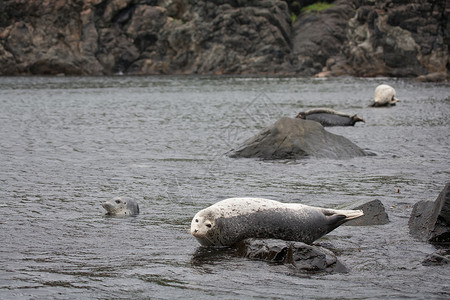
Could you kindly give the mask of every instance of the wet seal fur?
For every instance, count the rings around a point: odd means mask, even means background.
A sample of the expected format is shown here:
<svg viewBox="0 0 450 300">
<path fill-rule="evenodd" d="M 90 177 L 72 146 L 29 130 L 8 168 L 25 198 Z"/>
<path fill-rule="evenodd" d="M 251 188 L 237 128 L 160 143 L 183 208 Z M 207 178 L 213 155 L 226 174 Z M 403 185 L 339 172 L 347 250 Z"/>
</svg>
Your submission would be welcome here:
<svg viewBox="0 0 450 300">
<path fill-rule="evenodd" d="M 283 203 L 272 200 L 260 198 L 228 198 L 198 212 L 191 221 L 191 233 L 202 246 L 230 246 L 247 238 L 270 238 L 303 242 L 309 244 L 346 222 L 364 215 L 361 210 L 338 210 L 315 207 L 293 203 Z"/>
<path fill-rule="evenodd" d="M 377 86 L 374 93 L 374 101 L 371 105 L 372 107 L 376 107 L 393 106 L 397 104 L 395 103 L 401 101 L 395 97 L 396 93 L 394 88 L 390 86 L 385 84 L 380 84 L 382 85 Z"/>
<path fill-rule="evenodd" d="M 365 122 L 365 120 L 355 114 L 355 115 L 351 116 L 347 114 L 331 109 L 325 108 L 316 108 L 318 109 L 313 109 L 303 112 L 298 113 L 297 118 L 308 120 L 312 120 L 318 122 L 324 126 L 354 126 L 356 122 Z"/>
<path fill-rule="evenodd" d="M 115 216 L 134 216 L 138 214 L 139 214 L 139 206 L 137 202 L 132 199 L 128 198 L 116 197 L 108 201 L 101 203 L 102 207 L 107 211 L 106 215 Z"/>
</svg>

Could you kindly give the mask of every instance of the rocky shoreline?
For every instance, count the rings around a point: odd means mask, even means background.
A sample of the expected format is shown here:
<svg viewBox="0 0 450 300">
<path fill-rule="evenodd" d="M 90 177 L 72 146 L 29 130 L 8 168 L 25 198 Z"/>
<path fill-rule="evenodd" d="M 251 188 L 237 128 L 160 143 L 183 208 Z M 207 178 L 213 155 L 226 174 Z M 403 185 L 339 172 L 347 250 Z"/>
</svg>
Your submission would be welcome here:
<svg viewBox="0 0 450 300">
<path fill-rule="evenodd" d="M 315 1 L 239 0 L 204 1 L 184 0 L 4 0 L 0 4 L 0 75 L 102 75 L 125 74 L 141 75 L 152 74 L 264 74 L 307 76 L 338 76 L 343 75 L 369 77 L 378 76 L 415 77 L 423 81 L 443 81 L 449 79 L 450 59 L 449 51 L 450 41 L 450 8 L 447 1 L 398 1 L 338 0 L 331 2 L 329 8 L 320 11 L 302 12 L 301 8 Z"/>
</svg>

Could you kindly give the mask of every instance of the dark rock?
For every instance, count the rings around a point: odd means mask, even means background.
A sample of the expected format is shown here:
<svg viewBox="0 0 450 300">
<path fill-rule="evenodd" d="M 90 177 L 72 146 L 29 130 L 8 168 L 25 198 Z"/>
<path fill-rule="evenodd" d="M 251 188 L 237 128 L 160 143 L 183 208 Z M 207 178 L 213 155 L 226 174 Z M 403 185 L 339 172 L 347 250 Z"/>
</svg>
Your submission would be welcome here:
<svg viewBox="0 0 450 300">
<path fill-rule="evenodd" d="M 272 125 L 263 130 L 255 136 L 247 140 L 236 150 L 232 150 L 227 154 L 231 157 L 236 158 L 245 157 L 243 158 L 276 159 L 298 159 L 307 157 L 343 159 L 366 155 L 363 150 L 344 137 L 330 133 L 323 128 L 318 122 L 294 118 L 283 117 Z"/>
<path fill-rule="evenodd" d="M 369 2 L 365 0 L 365 5 L 359 8 L 354 19 L 349 20 L 348 43 L 342 47 L 344 55 L 349 58 L 348 62 L 355 75 L 364 76 L 373 76 L 379 74 L 384 74 L 388 76 L 417 76 L 434 72 L 446 72 L 447 68 L 442 64 L 447 64 L 442 59 L 448 56 L 448 40 L 446 41 L 444 34 L 439 34 L 439 20 L 446 18 L 442 13 L 445 9 L 439 5 L 430 5 L 429 1 L 419 2 L 390 2 L 389 8 L 386 1 Z"/>
<path fill-rule="evenodd" d="M 441 249 L 427 256 L 423 262 L 422 261 L 422 265 L 427 266 L 434 266 L 445 265 L 450 264 L 450 249 Z"/>
<path fill-rule="evenodd" d="M 415 238 L 432 243 L 450 243 L 450 183 L 447 184 L 434 202 L 430 201 L 420 201 L 415 204 L 409 220 L 409 226 L 410 234 L 414 236 Z"/>
<path fill-rule="evenodd" d="M 431 73 L 424 75 L 418 76 L 416 79 L 417 81 L 422 82 L 439 82 L 448 81 L 450 76 L 445 72 L 433 72 L 435 73 Z"/>
<path fill-rule="evenodd" d="M 357 219 L 351 220 L 343 225 L 350 226 L 365 226 L 380 225 L 384 225 L 389 223 L 389 219 L 384 206 L 380 200 L 376 199 L 365 203 L 358 202 L 351 204 L 353 205 L 342 207 L 345 209 L 363 210 L 364 216 Z"/>
<path fill-rule="evenodd" d="M 320 72 L 326 65 L 328 59 L 340 54 L 344 43 L 347 39 L 346 33 L 348 21 L 354 16 L 355 7 L 352 1 L 342 0 L 338 0 L 333 2 L 335 6 L 320 12 L 312 13 L 305 13 L 301 14 L 293 25 L 292 52 L 294 63 L 297 72 L 306 73 L 306 75 L 312 75 Z M 310 61 L 316 63 L 311 65 Z"/>
<path fill-rule="evenodd" d="M 327 249 L 317 246 L 309 245 L 299 242 L 294 242 L 275 239 L 245 239 L 235 245 L 238 256 L 259 260 L 292 265 L 295 269 L 313 272 L 348 272 L 348 269 L 339 261 L 334 253 Z"/>
<path fill-rule="evenodd" d="M 433 201 L 418 201 L 414 206 L 408 223 L 409 227 L 410 234 L 416 238 L 427 242 L 431 230 L 432 224 L 431 218 L 434 205 Z"/>
<path fill-rule="evenodd" d="M 329 1 L 333 6 L 322 11 L 300 12 L 303 7 L 316 1 L 250 0 L 246 1 L 228 0 L 213 1 L 167 0 L 72 0 L 42 1 L 10 0 L 0 2 L 0 75 L 34 74 L 107 75 L 116 73 L 135 74 L 267 74 L 336 76 L 341 75 L 372 76 L 420 76 L 430 74 L 449 74 L 450 10 L 446 1 L 389 1 L 337 0 Z M 448 76 L 439 75 L 437 80 L 448 80 Z"/>
</svg>

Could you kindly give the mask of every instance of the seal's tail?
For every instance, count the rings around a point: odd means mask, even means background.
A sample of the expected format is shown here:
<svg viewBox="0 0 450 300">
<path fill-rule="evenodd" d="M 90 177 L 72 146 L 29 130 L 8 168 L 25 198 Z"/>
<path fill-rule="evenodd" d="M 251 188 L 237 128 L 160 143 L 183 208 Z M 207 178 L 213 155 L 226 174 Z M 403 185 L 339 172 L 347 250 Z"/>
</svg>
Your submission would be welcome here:
<svg viewBox="0 0 450 300">
<path fill-rule="evenodd" d="M 345 217 L 345 221 L 347 221 L 358 218 L 364 215 L 363 211 L 361 210 L 341 210 L 340 209 L 339 214 L 343 214 Z"/>
</svg>

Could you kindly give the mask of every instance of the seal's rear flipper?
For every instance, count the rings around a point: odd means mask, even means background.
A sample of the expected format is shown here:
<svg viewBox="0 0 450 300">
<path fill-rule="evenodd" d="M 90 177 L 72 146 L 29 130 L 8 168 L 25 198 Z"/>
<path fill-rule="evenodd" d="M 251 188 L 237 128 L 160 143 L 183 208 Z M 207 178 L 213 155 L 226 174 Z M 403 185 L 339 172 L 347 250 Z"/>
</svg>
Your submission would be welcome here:
<svg viewBox="0 0 450 300">
<path fill-rule="evenodd" d="M 350 220 L 358 218 L 364 215 L 363 211 L 361 210 L 325 210 L 324 213 L 327 219 L 328 223 L 328 232 L 332 231 L 333 230 L 344 223 Z"/>
</svg>

